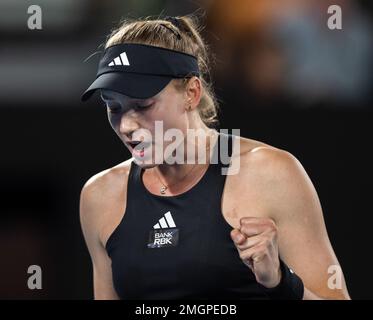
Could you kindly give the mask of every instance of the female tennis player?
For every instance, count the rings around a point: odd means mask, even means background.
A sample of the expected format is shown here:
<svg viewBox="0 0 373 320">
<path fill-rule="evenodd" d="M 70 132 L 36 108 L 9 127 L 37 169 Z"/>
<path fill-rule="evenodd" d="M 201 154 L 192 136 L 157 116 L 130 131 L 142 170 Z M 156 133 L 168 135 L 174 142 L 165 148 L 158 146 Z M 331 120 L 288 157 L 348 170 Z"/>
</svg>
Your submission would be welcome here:
<svg viewBox="0 0 373 320">
<path fill-rule="evenodd" d="M 95 80 L 82 96 L 85 101 L 97 90 L 107 107 L 108 119 L 114 131 L 132 154 L 131 158 L 90 178 L 81 191 L 80 214 L 82 229 L 93 264 L 94 299 L 222 299 L 349 299 L 343 273 L 328 237 L 319 200 L 313 184 L 299 161 L 288 152 L 255 140 L 217 131 L 217 102 L 208 79 L 209 69 L 208 49 L 201 36 L 197 19 L 193 16 L 126 21 L 108 37 Z M 198 153 L 202 150 L 207 161 L 199 161 Z M 228 160 L 222 154 L 228 154 Z"/>
</svg>

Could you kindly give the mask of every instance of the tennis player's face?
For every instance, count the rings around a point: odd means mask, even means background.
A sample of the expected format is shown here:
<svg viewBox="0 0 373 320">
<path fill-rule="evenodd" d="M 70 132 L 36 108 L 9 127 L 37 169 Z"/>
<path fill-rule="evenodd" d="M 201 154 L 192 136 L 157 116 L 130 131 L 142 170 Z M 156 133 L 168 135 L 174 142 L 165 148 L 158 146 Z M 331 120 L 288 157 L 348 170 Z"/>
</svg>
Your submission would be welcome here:
<svg viewBox="0 0 373 320">
<path fill-rule="evenodd" d="M 141 167 L 151 167 L 162 162 L 170 156 L 172 148 L 167 148 L 168 145 L 176 146 L 177 142 L 169 141 L 165 141 L 164 136 L 167 131 L 171 129 L 177 129 L 185 136 L 187 129 L 187 123 L 186 100 L 184 94 L 176 89 L 171 81 L 159 94 L 147 99 L 135 99 L 113 91 L 107 90 L 101 90 L 101 97 L 107 108 L 108 119 L 113 129 L 129 150 L 136 161 Z M 141 148 L 135 148 L 140 141 L 144 142 Z"/>
</svg>

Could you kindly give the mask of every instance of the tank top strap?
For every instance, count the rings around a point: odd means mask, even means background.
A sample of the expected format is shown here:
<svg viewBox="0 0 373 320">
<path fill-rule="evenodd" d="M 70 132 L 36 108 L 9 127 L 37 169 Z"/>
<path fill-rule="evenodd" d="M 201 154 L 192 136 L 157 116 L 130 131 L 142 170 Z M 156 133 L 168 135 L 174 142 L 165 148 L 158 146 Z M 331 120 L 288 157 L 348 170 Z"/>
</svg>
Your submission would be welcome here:
<svg viewBox="0 0 373 320">
<path fill-rule="evenodd" d="M 220 200 L 222 195 L 226 179 L 226 173 L 230 165 L 233 147 L 233 136 L 229 134 L 220 133 L 212 155 L 210 167 L 211 167 L 211 173 L 209 183 L 210 185 L 214 186 L 215 197 Z"/>
</svg>

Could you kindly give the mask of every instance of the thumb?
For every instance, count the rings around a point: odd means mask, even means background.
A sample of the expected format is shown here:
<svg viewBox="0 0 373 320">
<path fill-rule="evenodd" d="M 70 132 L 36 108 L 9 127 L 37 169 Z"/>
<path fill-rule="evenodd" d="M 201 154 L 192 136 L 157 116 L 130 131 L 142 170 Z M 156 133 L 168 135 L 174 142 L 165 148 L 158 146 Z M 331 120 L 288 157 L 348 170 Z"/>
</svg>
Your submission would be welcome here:
<svg viewBox="0 0 373 320">
<path fill-rule="evenodd" d="M 239 245 L 243 244 L 246 239 L 245 235 L 242 234 L 238 229 L 234 228 L 231 232 L 230 235 L 235 244 Z"/>
</svg>

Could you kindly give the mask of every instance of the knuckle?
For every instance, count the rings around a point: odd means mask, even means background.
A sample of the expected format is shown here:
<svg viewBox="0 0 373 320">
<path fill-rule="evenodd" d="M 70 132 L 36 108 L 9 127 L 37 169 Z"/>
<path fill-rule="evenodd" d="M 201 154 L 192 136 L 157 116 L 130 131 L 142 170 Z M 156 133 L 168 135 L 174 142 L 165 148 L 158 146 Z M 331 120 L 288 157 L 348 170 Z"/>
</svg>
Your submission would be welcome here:
<svg viewBox="0 0 373 320">
<path fill-rule="evenodd" d="M 277 231 L 277 227 L 275 223 L 272 219 L 268 219 L 267 225 L 270 230 L 273 231 Z"/>
<path fill-rule="evenodd" d="M 238 230 L 234 229 L 233 230 L 232 229 L 230 233 L 231 237 L 235 237 L 237 233 L 237 231 Z"/>
<path fill-rule="evenodd" d="M 256 218 L 255 217 L 251 217 L 245 216 L 247 217 L 241 217 L 240 219 L 240 223 L 243 224 L 251 224 L 256 222 Z"/>
<path fill-rule="evenodd" d="M 245 234 L 249 233 L 250 229 L 247 225 L 243 225 L 241 228 L 241 232 Z"/>
<path fill-rule="evenodd" d="M 247 217 L 243 217 L 241 219 L 240 217 L 240 222 L 241 226 L 242 224 L 246 224 L 248 222 L 248 218 Z"/>
</svg>

